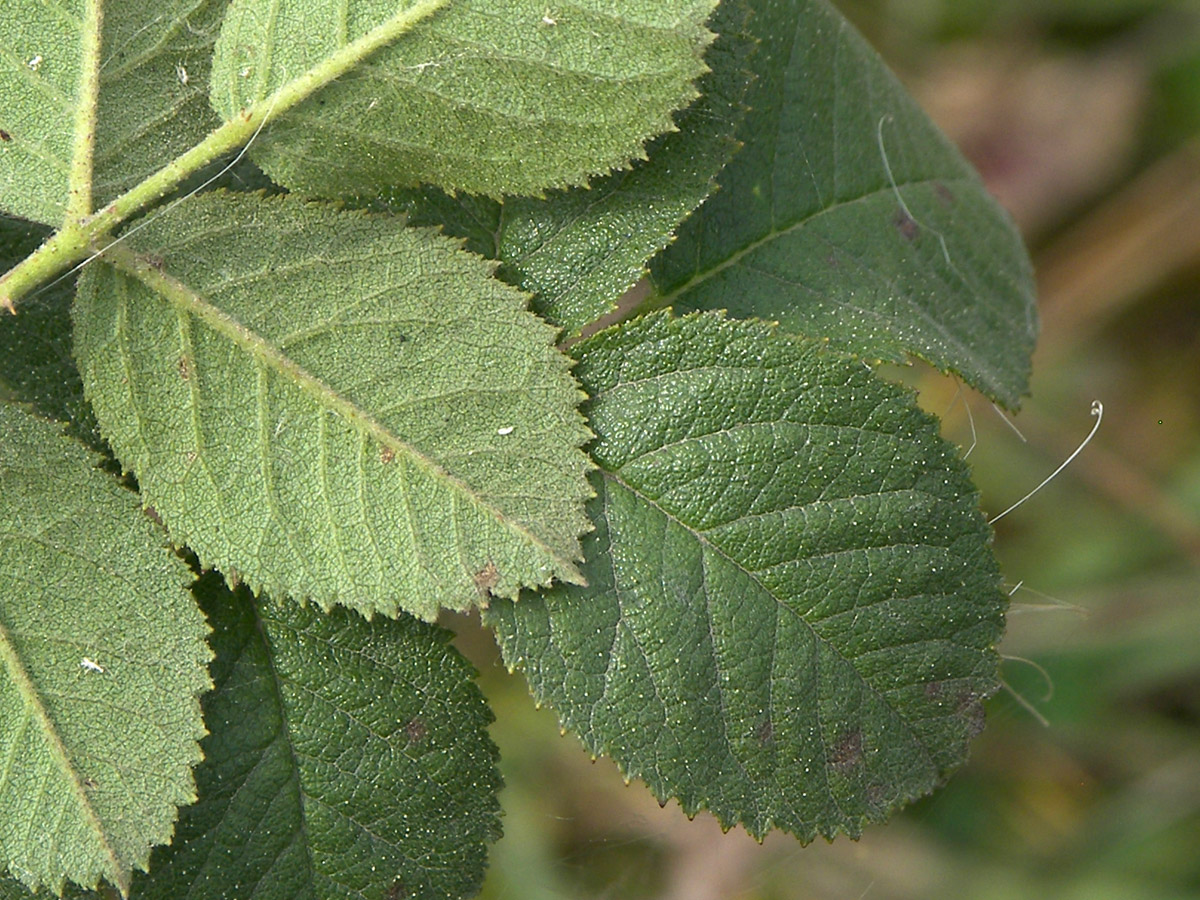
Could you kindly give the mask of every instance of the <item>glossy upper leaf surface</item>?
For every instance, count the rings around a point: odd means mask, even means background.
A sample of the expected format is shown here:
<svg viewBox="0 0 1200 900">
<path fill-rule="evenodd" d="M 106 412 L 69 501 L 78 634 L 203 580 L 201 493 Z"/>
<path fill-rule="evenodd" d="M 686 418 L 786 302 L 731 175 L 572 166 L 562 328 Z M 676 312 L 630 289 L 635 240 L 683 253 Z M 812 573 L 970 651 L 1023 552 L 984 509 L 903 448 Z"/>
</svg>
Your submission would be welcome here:
<svg viewBox="0 0 1200 900">
<path fill-rule="evenodd" d="M 579 447 L 589 434 L 576 407 L 581 395 L 553 341 L 554 330 L 526 310 L 523 295 L 489 277 L 490 266 L 429 229 L 404 228 L 396 219 L 340 212 L 290 199 L 213 193 L 196 197 L 150 223 L 83 278 L 75 312 L 75 344 L 86 391 L 104 433 L 176 540 L 196 550 L 203 563 L 240 576 L 254 588 L 394 615 L 400 608 L 431 619 L 442 606 L 460 609 L 558 577 L 576 581 L 588 462 Z"/>
<path fill-rule="evenodd" d="M 152 845 L 170 841 L 178 807 L 196 799 L 191 767 L 201 759 L 199 739 L 205 733 L 198 696 L 209 687 L 205 621 L 185 587 L 191 576 L 139 508 L 136 497 L 94 466 L 94 457 L 61 435 L 59 429 L 9 404 L 0 404 L 0 695 L 0 866 L 31 889 L 43 885 L 60 892 L 65 880 L 94 887 L 100 878 L 126 890 L 134 868 L 145 868 Z"/>
<path fill-rule="evenodd" d="M 935 421 L 915 408 L 909 392 L 876 378 L 861 365 L 755 323 L 738 323 L 708 314 L 675 320 L 659 315 L 608 330 L 572 348 L 590 400 L 597 497 L 588 506 L 597 530 L 585 540 L 587 588 L 565 587 L 492 605 L 485 616 L 496 629 L 507 665 L 523 667 L 536 698 L 549 703 L 593 752 L 610 754 L 627 775 L 644 779 L 660 799 L 678 798 L 686 812 L 708 807 L 726 827 L 741 823 L 755 836 L 777 826 L 801 837 L 852 833 L 935 787 L 965 756 L 967 740 L 982 726 L 982 699 L 997 688 L 994 644 L 1002 630 L 1005 601 L 974 488 L 954 448 L 940 439 Z"/>
<path fill-rule="evenodd" d="M 753 66 L 758 77 L 747 102 L 751 108 L 741 127 L 747 144 L 720 176 L 721 188 L 681 230 L 679 240 L 656 261 L 651 274 L 661 301 L 680 309 L 727 309 L 731 315 L 779 320 L 788 331 L 823 338 L 860 355 L 898 361 L 912 354 L 957 374 L 980 391 L 1011 407 L 1027 392 L 1031 353 L 1037 329 L 1031 265 L 1013 224 L 986 191 L 978 177 L 850 24 L 823 0 L 752 0 L 751 30 L 761 41 Z"/>
<path fill-rule="evenodd" d="M 547 188 L 578 184 L 642 156 L 644 141 L 672 128 L 671 113 L 696 97 L 693 81 L 705 71 L 702 55 L 712 35 L 702 26 L 716 0 L 631 0 L 617 4 L 588 0 L 548 5 L 540 0 L 448 0 L 437 12 L 366 57 L 300 107 L 279 117 L 252 153 L 273 178 L 292 189 L 321 195 L 377 192 L 384 188 L 428 182 L 450 189 L 497 196 L 505 193 L 536 194 Z M 314 5 L 304 0 L 233 0 L 214 58 L 213 105 L 226 120 L 349 47 L 357 40 L 402 18 L 416 3 L 370 0 Z"/>
</svg>

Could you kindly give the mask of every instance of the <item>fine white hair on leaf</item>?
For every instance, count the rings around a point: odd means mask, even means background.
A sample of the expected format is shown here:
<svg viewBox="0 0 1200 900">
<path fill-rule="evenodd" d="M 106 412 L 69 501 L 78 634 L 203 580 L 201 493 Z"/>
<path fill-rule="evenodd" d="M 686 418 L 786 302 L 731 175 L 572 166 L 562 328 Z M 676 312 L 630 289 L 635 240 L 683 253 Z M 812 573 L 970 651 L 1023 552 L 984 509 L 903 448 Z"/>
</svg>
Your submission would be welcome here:
<svg viewBox="0 0 1200 900">
<path fill-rule="evenodd" d="M 993 524 L 1020 506 L 1044 487 L 1060 473 L 1077 457 L 1093 438 L 1099 429 L 1103 416 L 1103 404 L 1097 400 L 1092 403 L 1090 414 L 1097 418 L 1089 433 L 1080 444 L 1055 470 L 1033 489 L 1002 512 L 988 520 L 989 525 Z"/>
</svg>

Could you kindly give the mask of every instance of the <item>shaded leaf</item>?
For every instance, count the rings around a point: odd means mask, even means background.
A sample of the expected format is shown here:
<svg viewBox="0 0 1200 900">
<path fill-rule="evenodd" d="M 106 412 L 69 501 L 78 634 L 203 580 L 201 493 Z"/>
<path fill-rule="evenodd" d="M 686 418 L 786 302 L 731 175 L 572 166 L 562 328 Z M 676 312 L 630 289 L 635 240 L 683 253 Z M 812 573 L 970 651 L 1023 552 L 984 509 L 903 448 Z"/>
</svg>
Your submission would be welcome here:
<svg viewBox="0 0 1200 900">
<path fill-rule="evenodd" d="M 861 355 L 899 361 L 912 353 L 955 373 L 984 393 L 1012 407 L 1026 390 L 1037 321 L 1030 263 L 1011 220 L 988 195 L 974 171 L 930 121 L 858 33 L 823 0 L 753 0 L 752 31 L 762 42 L 752 65 L 759 77 L 747 101 L 752 110 L 741 126 L 748 145 L 721 175 L 722 189 L 682 228 L 679 240 L 652 267 L 653 284 L 662 301 L 682 310 L 726 308 L 730 314 L 779 320 L 787 330 L 831 341 Z"/>
<path fill-rule="evenodd" d="M 196 799 L 190 767 L 200 760 L 199 739 L 204 733 L 198 695 L 209 687 L 204 620 L 184 586 L 190 579 L 186 567 L 161 544 L 160 535 L 138 509 L 136 497 L 94 467 L 92 457 L 49 425 L 10 405 L 0 407 L 0 617 L 0 864 L 31 889 L 43 884 L 61 892 L 65 878 L 89 887 L 102 878 L 126 890 L 133 868 L 145 868 L 151 846 L 170 840 L 177 808 Z"/>
<path fill-rule="evenodd" d="M 74 279 L 64 279 L 35 294 L 19 316 L 0 315 L 0 399 L 29 404 L 38 414 L 66 423 L 72 432 L 97 450 L 101 443 L 90 408 L 84 399 L 82 385 L 71 351 L 70 307 L 74 297 Z M 6 270 L 36 249 L 48 233 L 48 229 L 0 215 L 0 271 Z"/>
<path fill-rule="evenodd" d="M 805 840 L 842 831 L 852 834 L 937 785 L 965 756 L 967 740 L 981 727 L 982 699 L 997 688 L 994 644 L 1002 630 L 1005 600 L 967 469 L 905 390 L 876 378 L 862 366 L 756 323 L 728 321 L 709 313 L 677 320 L 658 315 L 607 331 L 572 348 L 590 401 L 597 496 L 588 506 L 597 530 L 585 540 L 587 588 L 565 587 L 492 605 L 485 617 L 496 629 L 507 665 L 523 667 L 536 698 L 549 703 L 593 752 L 611 755 L 628 776 L 643 778 L 660 799 L 677 798 L 688 813 L 708 807 L 726 827 L 740 822 L 754 836 L 778 826 Z"/>
<path fill-rule="evenodd" d="M 11 0 L 0 18 L 0 95 L 0 128 L 9 138 L 0 142 L 0 209 L 47 224 L 62 224 L 73 189 L 86 195 L 88 210 L 100 207 L 198 141 L 221 121 L 208 107 L 205 94 L 215 30 L 225 5 L 224 0 L 166 0 L 155 4 L 104 3 L 101 34 L 96 42 L 83 0 L 48 5 L 30 0 Z M 84 86 L 87 76 L 96 79 L 98 87 L 93 96 Z"/>
<path fill-rule="evenodd" d="M 524 309 L 524 296 L 489 277 L 489 266 L 430 230 L 405 228 L 394 218 L 340 212 L 290 199 L 218 194 L 204 194 L 157 218 L 84 272 L 76 309 L 76 350 L 87 391 L 105 435 L 175 539 L 194 549 L 205 565 L 237 573 L 254 588 L 394 615 L 399 608 L 430 619 L 442 605 L 459 609 L 558 577 L 577 581 L 578 535 L 585 530 L 586 458 L 578 448 L 589 434 L 576 407 L 581 395 L 553 343 L 553 329 Z"/>
<path fill-rule="evenodd" d="M 503 193 L 536 194 L 546 188 L 578 184 L 642 156 L 644 141 L 673 128 L 670 114 L 696 97 L 692 83 L 705 69 L 701 56 L 712 35 L 702 26 L 716 0 L 639 0 L 617 4 L 586 0 L 548 5 L 541 0 L 451 0 L 409 32 L 400 33 L 371 55 L 357 55 L 353 44 L 376 29 L 389 29 L 422 4 L 372 0 L 317 6 L 301 0 L 233 0 L 214 58 L 213 105 L 226 120 L 342 53 L 355 55 L 353 65 L 343 75 L 273 124 L 251 151 L 270 176 L 293 190 L 321 195 L 374 194 L 385 188 L 429 182 L 447 189 L 498 196 Z"/>
<path fill-rule="evenodd" d="M 753 44 L 744 32 L 745 3 L 728 0 L 719 7 L 708 24 L 718 36 L 704 58 L 712 70 L 697 83 L 701 98 L 676 116 L 679 131 L 662 136 L 647 147 L 648 159 L 594 182 L 589 188 L 550 193 L 546 198 L 510 198 L 500 202 L 464 195 L 450 197 L 432 186 L 392 195 L 389 205 L 408 209 L 415 224 L 441 225 L 450 233 L 467 239 L 469 248 L 502 263 L 497 275 L 533 294 L 533 309 L 574 337 L 581 329 L 613 309 L 620 295 L 643 275 L 646 261 L 666 245 L 674 228 L 713 191 L 716 175 L 739 146 L 732 135 L 745 109 L 741 104 L 749 79 L 745 63 Z"/>
</svg>

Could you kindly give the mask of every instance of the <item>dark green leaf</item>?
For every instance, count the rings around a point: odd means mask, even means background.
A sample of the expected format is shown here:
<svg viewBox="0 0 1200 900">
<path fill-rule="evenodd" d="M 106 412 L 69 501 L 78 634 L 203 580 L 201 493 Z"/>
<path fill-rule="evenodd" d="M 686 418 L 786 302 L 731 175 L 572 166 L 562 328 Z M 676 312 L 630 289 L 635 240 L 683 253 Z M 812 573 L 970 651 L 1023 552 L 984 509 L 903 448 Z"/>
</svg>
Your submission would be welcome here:
<svg viewBox="0 0 1200 900">
<path fill-rule="evenodd" d="M 720 177 L 722 189 L 683 227 L 679 240 L 651 268 L 660 301 L 682 309 L 726 309 L 733 315 L 779 320 L 788 331 L 825 338 L 860 355 L 899 361 L 912 353 L 959 375 L 982 392 L 1012 407 L 1026 391 L 1036 324 L 1031 266 L 1011 221 L 986 192 L 977 175 L 923 113 L 874 52 L 826 0 L 753 0 L 752 30 L 762 43 L 753 60 L 758 79 L 748 101 L 752 110 L 741 126 L 747 145 Z"/>
<path fill-rule="evenodd" d="M 585 541 L 587 588 L 565 587 L 492 604 L 486 620 L 496 628 L 507 665 L 524 667 L 536 698 L 549 703 L 593 752 L 611 755 L 628 776 L 643 778 L 660 799 L 677 798 L 688 813 L 708 807 L 726 827 L 740 822 L 755 836 L 777 826 L 808 840 L 817 834 L 859 833 L 864 824 L 933 789 L 965 756 L 967 740 L 981 727 L 982 699 L 997 688 L 994 644 L 1002 630 L 1005 599 L 974 489 L 954 448 L 940 439 L 935 420 L 915 409 L 909 392 L 875 377 L 863 366 L 761 325 L 707 314 L 675 320 L 659 315 L 607 331 L 574 347 L 578 374 L 591 397 L 597 496 L 588 506 L 597 530 Z"/>
<path fill-rule="evenodd" d="M 714 188 L 715 175 L 739 146 L 732 135 L 744 111 L 742 103 L 749 77 L 745 64 L 753 43 L 744 31 L 745 5 L 741 0 L 726 0 L 707 25 L 719 36 L 704 58 L 712 70 L 697 83 L 702 97 L 676 116 L 679 131 L 661 137 L 648 146 L 648 159 L 593 183 L 590 188 L 556 192 L 543 199 L 511 198 L 502 203 L 464 195 L 452 198 L 433 187 L 402 193 L 391 203 L 410 210 L 414 224 L 442 225 L 448 232 L 466 238 L 471 249 L 502 262 L 497 275 L 533 294 L 533 309 L 572 336 L 614 308 L 620 295 L 643 275 L 645 262 L 667 244 L 673 230 Z"/>
</svg>

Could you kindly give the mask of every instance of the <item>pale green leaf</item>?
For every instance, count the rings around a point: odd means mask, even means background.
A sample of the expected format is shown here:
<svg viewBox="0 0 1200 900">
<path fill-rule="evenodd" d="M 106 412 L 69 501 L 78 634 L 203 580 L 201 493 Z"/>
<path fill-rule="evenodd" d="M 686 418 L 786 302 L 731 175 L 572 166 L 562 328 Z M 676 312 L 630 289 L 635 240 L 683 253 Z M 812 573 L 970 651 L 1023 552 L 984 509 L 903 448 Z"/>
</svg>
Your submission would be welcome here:
<svg viewBox="0 0 1200 900">
<path fill-rule="evenodd" d="M 908 392 L 873 376 L 865 367 L 754 322 L 735 322 L 709 314 L 674 320 L 658 315 L 607 331 L 574 347 L 578 374 L 589 393 L 597 496 L 588 506 L 597 530 L 586 540 L 588 588 L 564 587 L 491 605 L 486 619 L 496 628 L 507 665 L 524 667 L 535 697 L 550 704 L 593 752 L 611 755 L 627 775 L 644 779 L 659 799 L 677 798 L 688 813 L 708 807 L 726 827 L 740 822 L 754 836 L 778 826 L 805 840 L 842 831 L 856 836 L 864 824 L 933 789 L 965 756 L 967 740 L 982 726 L 982 699 L 997 689 L 995 642 L 1002 630 L 1005 600 L 975 491 L 954 448 L 940 439 L 936 421 L 916 409 Z"/>
<path fill-rule="evenodd" d="M 702 55 L 712 35 L 702 26 L 716 0 L 575 0 L 553 3 L 537 0 L 449 0 L 436 13 L 368 55 L 357 54 L 354 42 L 389 29 L 420 3 L 375 0 L 314 4 L 308 0 L 233 0 L 214 57 L 212 105 L 227 121 L 280 89 L 348 54 L 354 58 L 345 73 L 292 111 L 282 113 L 250 151 L 272 178 L 294 190 L 318 195 L 373 194 L 390 187 L 432 183 L 445 188 L 497 196 L 503 193 L 536 194 L 547 188 L 578 184 L 642 156 L 644 141 L 673 128 L 670 114 L 696 97 L 692 82 L 705 71 Z"/>
<path fill-rule="evenodd" d="M 751 29 L 762 40 L 753 65 L 759 77 L 747 102 L 752 110 L 742 124 L 747 146 L 721 174 L 722 189 L 682 228 L 679 240 L 651 268 L 660 301 L 682 309 L 727 309 L 732 315 L 778 319 L 786 329 L 831 341 L 861 355 L 901 361 L 912 353 L 955 373 L 984 393 L 1012 407 L 1026 390 L 1037 321 L 1031 267 L 1017 232 L 960 154 L 925 116 L 871 48 L 825 0 L 752 0 Z"/>
<path fill-rule="evenodd" d="M 9 138 L 0 142 L 0 209 L 46 224 L 61 224 L 72 201 L 82 215 L 99 207 L 201 139 L 221 121 L 208 106 L 205 94 L 212 50 L 225 0 L 166 0 L 154 3 L 105 3 L 99 34 L 84 0 L 48 4 L 34 0 L 7 0 L 0 24 L 0 128 Z"/>
<path fill-rule="evenodd" d="M 708 24 L 718 36 L 705 57 L 712 70 L 699 81 L 700 99 L 676 116 L 679 131 L 664 135 L 647 147 L 648 159 L 593 183 L 589 188 L 555 192 L 545 198 L 510 198 L 501 203 L 465 195 L 453 197 L 429 187 L 395 196 L 390 205 L 409 209 L 414 223 L 436 225 L 467 239 L 469 248 L 502 262 L 497 275 L 533 294 L 532 307 L 571 336 L 613 309 L 623 292 L 642 276 L 646 261 L 666 245 L 674 228 L 713 191 L 716 174 L 738 147 L 732 135 L 744 111 L 741 103 L 748 81 L 746 58 L 753 45 L 744 32 L 745 3 L 730 0 L 720 6 Z"/>
<path fill-rule="evenodd" d="M 0 865 L 31 889 L 43 884 L 60 892 L 65 879 L 94 887 L 100 878 L 127 890 L 133 868 L 145 868 L 152 846 L 170 840 L 178 807 L 196 799 L 190 767 L 200 760 L 199 738 L 204 734 L 198 695 L 209 687 L 205 620 L 184 585 L 191 579 L 185 566 L 162 545 L 160 534 L 140 511 L 136 497 L 93 466 L 93 457 L 49 425 L 13 406 L 0 403 L 0 714 Z"/>
<path fill-rule="evenodd" d="M 581 395 L 553 341 L 554 330 L 524 308 L 524 296 L 489 276 L 490 266 L 429 229 L 404 228 L 395 218 L 340 212 L 289 198 L 204 194 L 155 219 L 84 272 L 76 308 L 75 347 L 86 389 L 104 433 L 176 540 L 194 549 L 205 565 L 242 576 L 253 588 L 393 615 L 401 608 L 430 620 L 442 606 L 460 609 L 557 578 L 578 581 L 579 535 L 586 529 L 587 459 L 578 447 L 590 435 L 576 407 Z"/>
</svg>

